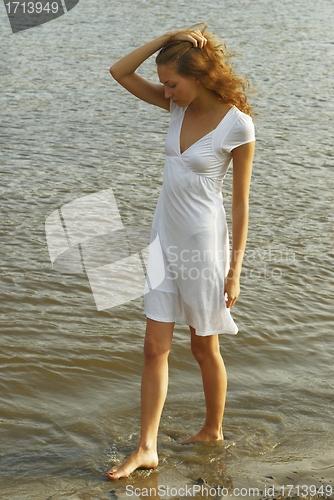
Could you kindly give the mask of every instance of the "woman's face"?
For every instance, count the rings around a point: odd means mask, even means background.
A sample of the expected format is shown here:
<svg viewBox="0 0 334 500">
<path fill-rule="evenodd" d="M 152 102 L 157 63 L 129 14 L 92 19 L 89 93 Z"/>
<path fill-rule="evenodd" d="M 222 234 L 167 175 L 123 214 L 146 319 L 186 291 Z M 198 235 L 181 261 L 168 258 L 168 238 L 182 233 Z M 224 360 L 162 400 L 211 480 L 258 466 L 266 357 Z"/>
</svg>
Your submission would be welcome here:
<svg viewBox="0 0 334 500">
<path fill-rule="evenodd" d="M 199 81 L 193 77 L 186 77 L 179 74 L 175 71 L 175 64 L 169 64 L 167 65 L 158 65 L 157 70 L 160 82 L 164 85 L 166 99 L 170 99 L 180 107 L 186 107 L 198 96 L 199 90 Z"/>
</svg>

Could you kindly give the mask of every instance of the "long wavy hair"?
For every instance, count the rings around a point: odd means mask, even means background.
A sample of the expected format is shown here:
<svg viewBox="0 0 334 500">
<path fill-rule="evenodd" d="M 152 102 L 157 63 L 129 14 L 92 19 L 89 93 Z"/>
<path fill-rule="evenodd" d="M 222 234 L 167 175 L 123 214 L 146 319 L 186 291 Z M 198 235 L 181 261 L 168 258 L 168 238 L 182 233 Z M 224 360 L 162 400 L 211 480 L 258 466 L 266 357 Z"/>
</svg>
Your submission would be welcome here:
<svg viewBox="0 0 334 500">
<path fill-rule="evenodd" d="M 222 102 L 235 105 L 241 111 L 252 116 L 252 110 L 247 99 L 246 90 L 250 90 L 250 84 L 246 78 L 235 74 L 231 65 L 227 60 L 233 56 L 222 42 L 214 34 L 205 32 L 207 25 L 203 24 L 190 27 L 185 32 L 199 29 L 208 41 L 203 48 L 194 47 L 191 42 L 174 40 L 173 39 L 160 50 L 156 58 L 156 64 L 160 65 L 175 64 L 175 69 L 178 74 L 188 77 L 194 77 L 200 79 L 203 85 L 208 89 L 215 93 Z"/>
</svg>

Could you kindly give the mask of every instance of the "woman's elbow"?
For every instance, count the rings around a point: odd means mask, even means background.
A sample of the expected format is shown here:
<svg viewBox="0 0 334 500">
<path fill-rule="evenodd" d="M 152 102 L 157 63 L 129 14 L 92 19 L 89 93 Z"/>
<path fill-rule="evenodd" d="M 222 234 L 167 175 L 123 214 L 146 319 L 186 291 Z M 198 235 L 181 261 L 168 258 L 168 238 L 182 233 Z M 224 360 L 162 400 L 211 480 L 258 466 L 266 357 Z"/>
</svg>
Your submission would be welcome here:
<svg viewBox="0 0 334 500">
<path fill-rule="evenodd" d="M 121 75 L 119 70 L 117 69 L 116 65 L 112 65 L 109 70 L 110 75 L 118 82 L 120 82 L 122 75 Z"/>
<path fill-rule="evenodd" d="M 116 80 L 115 71 L 114 66 L 112 66 L 109 68 L 109 72 L 112 77 Z"/>
</svg>

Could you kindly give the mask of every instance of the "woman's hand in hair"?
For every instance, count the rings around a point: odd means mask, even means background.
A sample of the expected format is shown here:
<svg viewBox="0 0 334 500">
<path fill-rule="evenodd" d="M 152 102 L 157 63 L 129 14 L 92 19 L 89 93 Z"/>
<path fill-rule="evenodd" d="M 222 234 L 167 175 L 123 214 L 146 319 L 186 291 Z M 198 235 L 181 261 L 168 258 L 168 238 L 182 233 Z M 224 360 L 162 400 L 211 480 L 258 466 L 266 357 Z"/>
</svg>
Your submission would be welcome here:
<svg viewBox="0 0 334 500">
<path fill-rule="evenodd" d="M 207 41 L 207 40 L 200 30 L 179 30 L 171 33 L 172 36 L 171 41 L 188 41 L 192 43 L 194 47 L 197 47 L 202 48 L 206 45 Z"/>
</svg>

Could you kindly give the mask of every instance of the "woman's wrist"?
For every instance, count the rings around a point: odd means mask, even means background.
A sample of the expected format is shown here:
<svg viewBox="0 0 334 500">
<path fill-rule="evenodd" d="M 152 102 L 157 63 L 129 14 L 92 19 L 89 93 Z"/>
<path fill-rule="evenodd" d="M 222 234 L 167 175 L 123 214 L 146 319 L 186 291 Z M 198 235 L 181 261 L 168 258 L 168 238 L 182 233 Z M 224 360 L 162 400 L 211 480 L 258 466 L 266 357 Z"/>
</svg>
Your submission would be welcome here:
<svg viewBox="0 0 334 500">
<path fill-rule="evenodd" d="M 241 273 L 241 268 L 240 270 L 233 267 L 230 267 L 229 271 L 228 272 L 227 278 L 230 279 L 238 279 L 239 281 Z"/>
<path fill-rule="evenodd" d="M 176 31 L 168 31 L 163 35 L 159 38 L 162 38 L 162 44 L 160 48 L 162 48 L 169 43 L 173 41 L 174 37 L 174 36 L 176 33 Z"/>
</svg>

